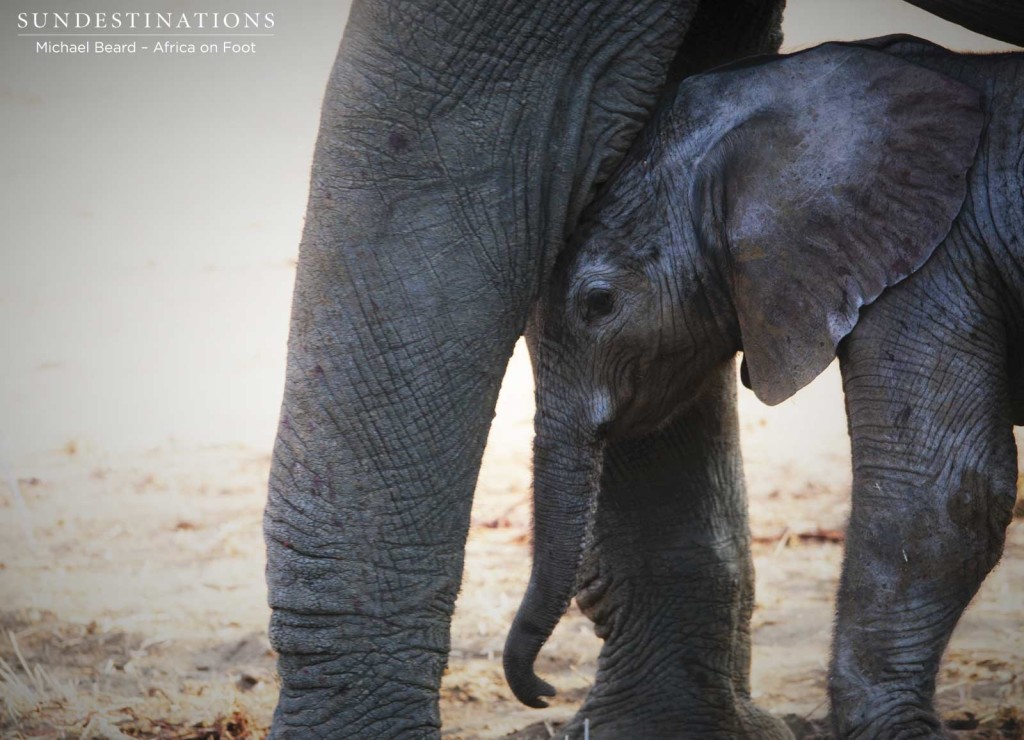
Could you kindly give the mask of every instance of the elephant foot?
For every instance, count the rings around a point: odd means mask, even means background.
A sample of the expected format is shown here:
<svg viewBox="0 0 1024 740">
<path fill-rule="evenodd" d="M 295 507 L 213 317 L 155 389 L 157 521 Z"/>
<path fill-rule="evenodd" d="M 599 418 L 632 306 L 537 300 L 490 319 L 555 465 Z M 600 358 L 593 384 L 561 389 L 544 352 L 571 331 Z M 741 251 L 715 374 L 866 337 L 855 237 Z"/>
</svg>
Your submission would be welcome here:
<svg viewBox="0 0 1024 740">
<path fill-rule="evenodd" d="M 947 740 L 951 737 L 936 714 L 927 710 L 919 709 L 910 711 L 902 710 L 892 711 L 885 716 L 876 718 L 869 722 L 855 724 L 840 717 L 833 720 L 833 730 L 835 735 L 842 738 L 865 737 L 891 738 L 895 740 Z"/>
<path fill-rule="evenodd" d="M 684 701 L 673 707 L 650 704 L 609 706 L 601 709 L 584 707 L 567 725 L 558 732 L 558 736 L 576 740 L 587 737 L 593 740 L 614 740 L 620 738 L 671 739 L 692 738 L 755 738 L 759 740 L 793 740 L 794 736 L 784 721 L 746 702 L 729 710 L 711 711 L 706 707 L 697 708 Z"/>
</svg>

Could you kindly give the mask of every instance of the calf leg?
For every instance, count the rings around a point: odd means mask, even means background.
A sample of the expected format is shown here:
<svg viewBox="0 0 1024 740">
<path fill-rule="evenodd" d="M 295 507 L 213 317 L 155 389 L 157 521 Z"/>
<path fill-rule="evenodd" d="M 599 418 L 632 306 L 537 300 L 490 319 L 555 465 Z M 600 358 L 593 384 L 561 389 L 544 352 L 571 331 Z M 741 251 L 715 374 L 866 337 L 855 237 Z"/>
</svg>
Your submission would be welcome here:
<svg viewBox="0 0 1024 740">
<path fill-rule="evenodd" d="M 782 723 L 752 706 L 749 685 L 750 644 L 749 625 L 753 604 L 753 573 L 735 406 L 735 373 L 731 362 L 720 369 L 695 405 L 667 429 L 647 439 L 614 444 L 607 454 L 593 542 L 583 567 L 578 602 L 605 641 L 600 655 L 596 685 L 568 732 L 576 738 L 586 718 L 596 737 L 725 737 L 790 738 Z"/>
<path fill-rule="evenodd" d="M 873 738 L 943 737 L 942 728 L 932 705 L 938 664 L 958 618 L 1000 556 L 1015 497 L 1016 463 L 1002 333 L 981 308 L 961 296 L 932 300 L 905 289 L 868 310 L 841 354 L 854 462 L 853 502 L 841 582 L 829 689 L 835 730 L 840 737 Z"/>
</svg>

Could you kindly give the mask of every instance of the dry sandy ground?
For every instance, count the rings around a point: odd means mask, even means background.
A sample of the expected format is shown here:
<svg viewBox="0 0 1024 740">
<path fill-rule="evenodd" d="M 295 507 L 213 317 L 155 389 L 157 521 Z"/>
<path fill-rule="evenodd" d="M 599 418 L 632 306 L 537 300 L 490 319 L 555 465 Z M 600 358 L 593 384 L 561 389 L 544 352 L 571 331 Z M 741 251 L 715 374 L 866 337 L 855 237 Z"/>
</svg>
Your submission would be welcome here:
<svg viewBox="0 0 1024 740">
<path fill-rule="evenodd" d="M 67 737 L 255 738 L 264 736 L 275 693 L 273 658 L 264 634 L 266 619 L 260 522 L 269 455 L 246 448 L 159 449 L 138 457 L 107 459 L 70 447 L 35 461 L 31 474 L 17 480 L 20 501 L 8 483 L 0 492 L 0 738 Z M 801 402 L 769 410 L 742 396 L 745 445 L 758 576 L 754 634 L 754 694 L 773 711 L 816 720 L 825 716 L 824 680 L 832 604 L 842 545 L 807 536 L 822 530 L 841 530 L 847 510 L 849 475 L 834 373 L 808 389 Z M 574 712 L 592 680 L 598 645 L 587 620 L 573 607 L 542 657 L 541 670 L 561 691 L 546 711 L 527 710 L 513 700 L 500 674 L 500 649 L 528 572 L 530 384 L 523 356 L 516 354 L 502 397 L 475 503 L 464 584 L 455 619 L 452 656 L 441 699 L 447 737 L 488 739 L 533 726 L 532 737 L 545 737 Z M 1019 720 L 1024 704 L 1024 524 L 1012 526 L 1005 557 L 965 617 L 948 652 L 941 676 L 940 705 L 964 727 L 989 726 L 987 737 L 1024 737 Z"/>
</svg>

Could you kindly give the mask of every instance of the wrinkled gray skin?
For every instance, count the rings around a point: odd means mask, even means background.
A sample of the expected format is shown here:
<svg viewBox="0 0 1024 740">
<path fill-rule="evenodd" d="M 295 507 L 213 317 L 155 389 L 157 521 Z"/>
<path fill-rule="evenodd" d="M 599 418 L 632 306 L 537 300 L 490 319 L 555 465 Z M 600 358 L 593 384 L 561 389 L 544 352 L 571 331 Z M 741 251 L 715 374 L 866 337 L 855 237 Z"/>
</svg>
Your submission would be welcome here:
<svg viewBox="0 0 1024 740">
<path fill-rule="evenodd" d="M 585 213 L 571 246 L 561 257 L 538 312 L 534 563 L 530 584 L 505 647 L 506 674 L 517 696 L 532 705 L 553 691 L 533 673 L 533 660 L 569 602 L 596 512 L 599 545 L 607 535 L 606 515 L 625 522 L 647 510 L 647 496 L 630 494 L 609 514 L 596 482 L 615 480 L 632 468 L 603 453 L 606 446 L 632 450 L 636 467 L 664 440 L 691 434 L 707 399 L 719 393 L 736 351 L 744 350 L 744 377 L 763 401 L 776 404 L 816 377 L 838 353 L 841 361 L 854 460 L 853 504 L 843 568 L 829 687 L 835 732 L 843 738 L 942 737 L 932 703 L 938 662 L 958 617 L 1000 556 L 1015 497 L 1016 454 L 1011 425 L 1024 422 L 1024 304 L 1024 55 L 962 56 L 910 37 L 891 37 L 858 44 L 830 44 L 795 55 L 747 61 L 687 79 L 649 124 L 602 195 Z M 672 537 L 682 511 L 664 508 L 630 544 L 651 567 L 645 581 L 672 591 L 671 579 L 704 557 L 711 573 L 700 585 L 714 594 L 723 573 L 735 583 L 747 578 L 748 560 L 709 555 L 735 546 L 735 530 L 717 526 L 682 541 Z M 722 459 L 712 454 L 705 467 L 692 459 L 658 486 L 694 506 L 688 484 Z M 631 608 L 611 594 L 591 597 L 589 584 L 579 598 L 600 623 L 619 628 L 620 612 Z"/>
<path fill-rule="evenodd" d="M 448 657 L 450 617 L 461 576 L 472 493 L 501 378 L 516 339 L 525 329 L 539 290 L 580 211 L 629 146 L 664 87 L 666 79 L 778 46 L 782 0 L 445 0 L 355 0 L 324 101 L 295 287 L 286 384 L 265 518 L 272 645 L 278 650 L 282 687 L 272 729 L 275 737 L 437 737 L 439 725 L 438 687 Z M 730 733 L 765 723 L 750 707 L 747 691 L 750 566 L 730 372 L 723 367 L 685 424 L 656 436 L 644 450 L 610 448 L 594 549 L 588 559 L 590 609 L 606 638 L 597 682 L 587 704 L 594 727 L 682 727 Z M 979 27 L 993 8 L 1019 20 L 1021 13 L 1003 0 L 925 0 L 968 27 Z M 685 546 L 695 553 L 689 562 L 667 556 Z M 1020 23 L 1003 23 L 1001 29 L 1024 38 Z M 641 453 L 658 463 L 639 465 Z M 646 579 L 657 560 L 658 578 Z"/>
</svg>

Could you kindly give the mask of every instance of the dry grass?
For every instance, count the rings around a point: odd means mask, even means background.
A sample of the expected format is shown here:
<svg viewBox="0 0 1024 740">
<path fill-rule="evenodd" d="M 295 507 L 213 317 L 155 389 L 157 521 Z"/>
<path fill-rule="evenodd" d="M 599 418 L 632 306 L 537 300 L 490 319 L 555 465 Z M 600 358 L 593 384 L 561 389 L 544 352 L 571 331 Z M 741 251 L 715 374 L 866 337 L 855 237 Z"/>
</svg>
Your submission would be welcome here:
<svg viewBox="0 0 1024 740">
<path fill-rule="evenodd" d="M 0 651 L 0 679 L 0 737 L 11 740 L 42 738 L 112 739 L 155 738 L 162 740 L 258 740 L 265 737 L 276 690 L 269 664 L 255 676 L 247 672 L 217 670 L 202 679 L 180 668 L 181 659 L 166 660 L 167 656 L 203 654 L 197 644 L 148 656 L 145 642 L 136 648 L 139 638 L 116 632 L 103 632 L 95 625 L 70 625 L 47 613 L 32 619 L 3 617 L 21 629 L 7 630 Z"/>
<path fill-rule="evenodd" d="M 42 710 L 48 707 L 61 707 L 70 705 L 74 701 L 75 693 L 74 687 L 68 683 L 54 679 L 42 665 L 30 666 L 23 655 L 13 632 L 8 632 L 7 637 L 21 669 L 21 674 L 6 659 L 0 658 L 0 699 L 3 703 L 5 711 L 11 721 L 19 722 L 22 717 Z"/>
<path fill-rule="evenodd" d="M 125 696 L 83 687 L 56 678 L 42 665 L 31 665 L 23 656 L 13 633 L 8 632 L 8 639 L 18 658 L 17 667 L 0 657 L 0 694 L 5 714 L 0 724 L 0 736 L 14 740 L 43 737 L 114 740 L 130 740 L 134 738 L 156 738 L 160 740 L 258 740 L 266 736 L 266 722 L 254 718 L 253 709 L 238 701 L 236 692 L 222 689 L 219 697 L 208 691 L 199 692 L 192 702 L 183 702 L 184 693 L 174 697 L 163 691 L 153 690 L 142 696 Z M 209 716 L 211 709 L 226 705 L 230 709 L 221 716 Z M 266 716 L 265 707 L 260 707 L 256 714 Z"/>
</svg>

